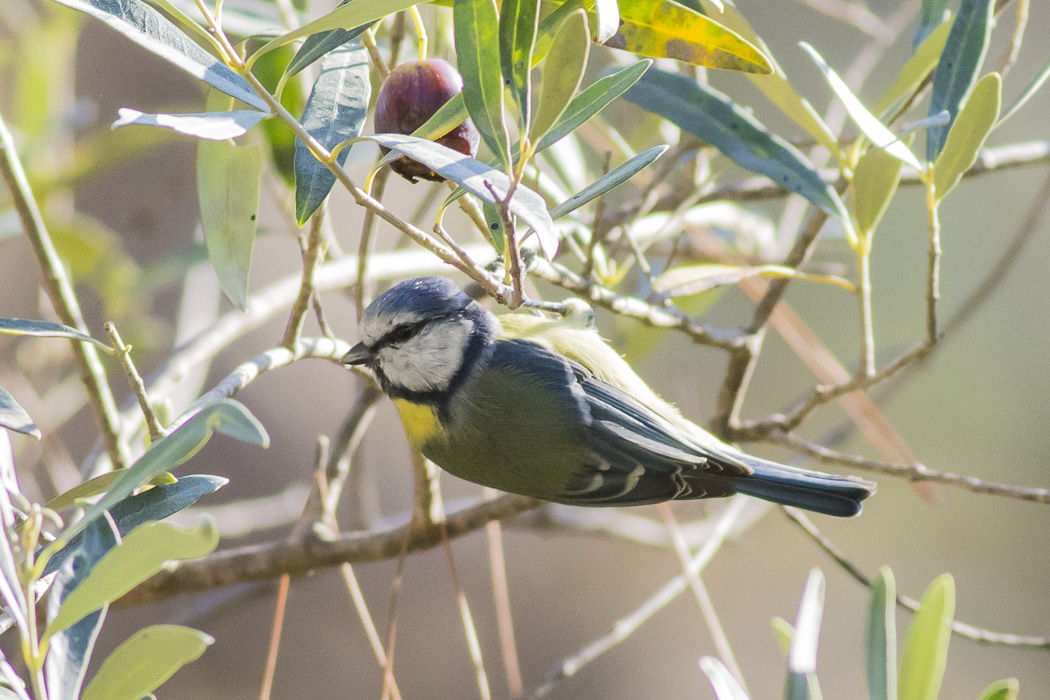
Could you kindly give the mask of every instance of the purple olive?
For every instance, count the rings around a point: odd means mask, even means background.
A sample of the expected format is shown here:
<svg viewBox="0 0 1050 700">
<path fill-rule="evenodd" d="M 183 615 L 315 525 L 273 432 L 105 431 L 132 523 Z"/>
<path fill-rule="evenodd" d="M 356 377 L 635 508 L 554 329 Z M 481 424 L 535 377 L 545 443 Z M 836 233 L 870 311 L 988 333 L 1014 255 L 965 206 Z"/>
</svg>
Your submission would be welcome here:
<svg viewBox="0 0 1050 700">
<path fill-rule="evenodd" d="M 453 65 L 444 60 L 434 58 L 402 64 L 391 71 L 381 87 L 377 98 L 374 121 L 376 133 L 410 134 L 425 123 L 437 110 L 463 89 L 463 80 Z M 435 141 L 440 144 L 471 157 L 476 155 L 480 138 L 477 129 L 469 118 Z M 390 164 L 393 170 L 412 182 L 419 178 L 440 182 L 445 179 L 426 166 L 405 156 Z M 382 148 L 384 155 L 390 149 Z"/>
</svg>

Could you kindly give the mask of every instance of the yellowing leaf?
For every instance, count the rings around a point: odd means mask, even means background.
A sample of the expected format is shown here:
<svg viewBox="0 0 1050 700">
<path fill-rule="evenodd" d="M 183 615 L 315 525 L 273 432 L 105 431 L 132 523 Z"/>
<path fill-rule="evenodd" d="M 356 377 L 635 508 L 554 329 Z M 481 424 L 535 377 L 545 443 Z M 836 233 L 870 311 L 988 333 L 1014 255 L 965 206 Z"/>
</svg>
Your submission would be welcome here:
<svg viewBox="0 0 1050 700">
<path fill-rule="evenodd" d="M 946 20 L 929 35 L 907 62 L 898 74 L 894 82 L 878 102 L 873 110 L 874 114 L 882 114 L 900 99 L 915 89 L 935 67 L 944 48 L 952 23 Z"/>
<path fill-rule="evenodd" d="M 621 23 L 619 30 L 605 45 L 643 55 L 660 58 L 671 58 L 697 66 L 764 74 L 771 73 L 773 69 L 769 61 L 761 51 L 738 34 L 709 18 L 670 0 L 620 0 L 619 5 Z"/>
<path fill-rule="evenodd" d="M 903 162 L 883 149 L 873 148 L 862 156 L 855 169 L 853 181 L 854 191 L 854 208 L 858 231 L 862 235 L 870 233 L 877 227 L 896 191 L 899 184 Z"/>
<path fill-rule="evenodd" d="M 973 165 L 982 146 L 998 119 L 1001 106 L 1001 79 L 998 73 L 991 73 L 980 80 L 959 112 L 950 130 L 944 147 L 934 164 L 935 190 L 936 197 L 939 201 L 957 184 L 965 172 Z"/>
</svg>

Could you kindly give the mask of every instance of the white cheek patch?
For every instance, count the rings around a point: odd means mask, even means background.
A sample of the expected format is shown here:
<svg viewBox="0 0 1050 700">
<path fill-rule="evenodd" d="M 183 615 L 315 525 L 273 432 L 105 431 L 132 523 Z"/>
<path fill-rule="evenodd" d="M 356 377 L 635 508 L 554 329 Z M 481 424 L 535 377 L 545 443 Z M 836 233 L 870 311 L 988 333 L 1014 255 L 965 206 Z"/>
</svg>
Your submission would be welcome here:
<svg viewBox="0 0 1050 700">
<path fill-rule="evenodd" d="M 414 392 L 444 391 L 448 388 L 463 362 L 465 350 L 473 324 L 465 319 L 460 321 L 439 323 L 425 328 L 417 335 L 399 346 L 383 347 L 378 354 L 378 365 L 391 383 L 401 388 Z"/>
</svg>

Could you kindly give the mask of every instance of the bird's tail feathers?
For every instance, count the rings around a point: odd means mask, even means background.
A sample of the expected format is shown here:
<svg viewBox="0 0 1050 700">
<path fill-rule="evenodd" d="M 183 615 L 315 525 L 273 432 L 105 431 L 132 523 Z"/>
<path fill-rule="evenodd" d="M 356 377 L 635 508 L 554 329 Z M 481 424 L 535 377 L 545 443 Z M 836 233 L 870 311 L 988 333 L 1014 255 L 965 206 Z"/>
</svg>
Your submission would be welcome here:
<svg viewBox="0 0 1050 700">
<path fill-rule="evenodd" d="M 838 517 L 851 517 L 861 513 L 862 501 L 875 492 L 875 484 L 857 477 L 828 474 L 786 466 L 742 454 L 739 459 L 755 471 L 752 475 L 735 480 L 736 490 L 740 493 L 776 503 L 791 506 Z"/>
</svg>

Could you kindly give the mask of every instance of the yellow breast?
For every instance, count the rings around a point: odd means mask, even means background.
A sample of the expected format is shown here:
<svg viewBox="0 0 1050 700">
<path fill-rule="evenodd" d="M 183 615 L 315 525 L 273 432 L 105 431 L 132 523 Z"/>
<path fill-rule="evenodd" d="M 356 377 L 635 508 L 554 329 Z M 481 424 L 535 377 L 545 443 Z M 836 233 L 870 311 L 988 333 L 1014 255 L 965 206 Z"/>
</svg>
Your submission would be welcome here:
<svg viewBox="0 0 1050 700">
<path fill-rule="evenodd" d="M 394 403 L 398 410 L 403 423 L 406 435 L 410 443 L 417 449 L 421 450 L 426 443 L 440 434 L 441 430 L 439 419 L 433 407 L 425 404 L 413 403 L 404 399 L 395 399 Z"/>
</svg>

